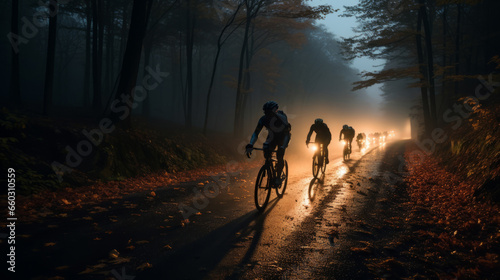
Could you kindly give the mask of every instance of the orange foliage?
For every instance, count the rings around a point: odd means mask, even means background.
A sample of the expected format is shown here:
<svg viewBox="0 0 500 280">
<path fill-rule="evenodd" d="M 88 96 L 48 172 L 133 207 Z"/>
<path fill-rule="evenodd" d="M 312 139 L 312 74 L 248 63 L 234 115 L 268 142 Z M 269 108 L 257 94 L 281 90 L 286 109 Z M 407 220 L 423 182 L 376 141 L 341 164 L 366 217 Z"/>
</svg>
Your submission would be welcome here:
<svg viewBox="0 0 500 280">
<path fill-rule="evenodd" d="M 415 232 L 415 237 L 420 247 L 414 250 L 427 257 L 432 256 L 434 262 L 445 261 L 448 265 L 452 264 L 455 270 L 454 275 L 441 275 L 440 278 L 469 278 L 480 279 L 486 277 L 495 271 L 494 267 L 499 267 L 500 221 L 500 206 L 474 200 L 474 194 L 475 188 L 467 181 L 460 179 L 456 174 L 444 170 L 435 159 L 428 157 L 419 164 L 410 158 L 411 150 L 406 152 L 406 159 L 409 165 L 409 174 L 405 179 L 408 184 L 408 190 L 410 197 L 409 205 L 411 214 L 410 222 L 422 229 Z"/>
<path fill-rule="evenodd" d="M 172 186 L 184 182 L 196 181 L 205 179 L 212 175 L 251 169 L 258 166 L 260 162 L 242 162 L 228 170 L 226 165 L 221 165 L 210 167 L 175 173 L 158 173 L 140 177 L 132 178 L 120 181 L 99 182 L 86 187 L 72 188 L 67 188 L 56 191 L 48 190 L 26 197 L 18 197 L 19 201 L 17 211 L 22 216 L 24 222 L 33 221 L 52 212 L 62 213 L 65 211 L 69 211 L 80 208 L 86 205 L 95 204 L 108 200 L 119 199 L 129 194 L 142 192 L 146 193 L 150 196 L 156 196 L 155 190 L 159 188 Z"/>
</svg>

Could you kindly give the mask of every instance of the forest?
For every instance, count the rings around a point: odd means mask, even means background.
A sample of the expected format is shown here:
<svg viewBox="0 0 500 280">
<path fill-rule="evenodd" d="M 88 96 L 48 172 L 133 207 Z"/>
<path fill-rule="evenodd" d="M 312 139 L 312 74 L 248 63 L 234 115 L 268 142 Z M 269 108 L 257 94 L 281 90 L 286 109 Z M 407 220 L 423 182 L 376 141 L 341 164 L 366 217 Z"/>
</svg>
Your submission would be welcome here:
<svg viewBox="0 0 500 280">
<path fill-rule="evenodd" d="M 53 1 L 39 7 L 37 1 L 15 1 L 2 3 L 3 22 L 10 18 L 18 24 L 2 23 L 2 31 L 7 35 L 8 41 L 2 41 L 3 79 L 11 90 L 3 92 L 13 105 L 46 115 L 87 116 L 106 116 L 122 109 L 122 93 L 131 96 L 126 105 L 133 115 L 165 119 L 189 128 L 194 127 L 207 131 L 226 131 L 241 135 L 247 121 L 254 119 L 261 104 L 270 99 L 287 100 L 285 106 L 299 109 L 297 104 L 308 104 L 317 99 L 333 101 L 348 94 L 357 74 L 340 55 L 340 47 L 337 38 L 322 27 L 314 24 L 315 20 L 333 11 L 327 6 L 312 7 L 301 1 L 151 1 Z M 340 110 L 354 108 L 357 97 L 331 109 Z M 137 85 L 140 90 L 130 93 Z"/>
<path fill-rule="evenodd" d="M 13 0 L 0 2 L 0 81 L 5 87 L 0 93 L 0 166 L 7 175 L 0 180 L 6 186 L 0 197 L 4 210 L 0 244 L 21 241 L 7 249 L 9 273 L 17 269 L 19 279 L 163 279 L 167 276 L 179 279 L 498 279 L 500 232 L 500 103 L 500 33 L 497 16 L 500 0 L 482 0 L 204 0 Z M 332 19 L 356 20 L 350 36 L 338 36 L 341 27 L 327 22 Z M 362 59 L 383 64 L 363 69 L 354 65 Z M 287 127 L 286 132 L 274 132 L 271 119 Z M 251 137 L 256 127 L 266 126 L 267 132 Z M 352 137 L 346 137 L 343 127 L 355 127 Z M 265 149 L 269 143 L 278 147 L 275 155 Z M 274 102 L 263 114 L 263 103 Z"/>
<path fill-rule="evenodd" d="M 401 134 L 410 117 L 413 137 L 431 137 L 434 129 L 449 125 L 459 127 L 476 105 L 496 104 L 497 96 L 492 93 L 497 87 L 500 41 L 493 14 L 500 4 L 495 1 L 360 1 L 358 5 L 345 7 L 341 12 L 327 5 L 311 6 L 309 1 L 281 1 L 247 0 L 243 1 L 159 0 L 137 1 L 104 0 L 74 1 L 6 1 L 1 4 L 2 31 L 7 37 L 0 43 L 2 83 L 8 87 L 2 93 L 5 105 L 3 114 L 4 146 L 7 150 L 10 144 L 21 145 L 15 135 L 21 135 L 27 120 L 47 117 L 51 120 L 84 120 L 91 123 L 90 128 L 99 128 L 106 134 L 116 126 L 126 129 L 132 128 L 132 119 L 137 118 L 149 124 L 159 120 L 205 135 L 219 134 L 244 139 L 253 128 L 263 103 L 269 100 L 281 101 L 279 105 L 296 118 L 294 131 L 304 135 L 308 123 L 317 112 L 336 122 L 355 122 L 360 132 L 396 128 Z M 359 24 L 353 37 L 339 38 L 316 22 L 329 14 L 356 18 Z M 386 64 L 381 71 L 361 73 L 350 64 L 357 56 L 385 60 Z M 62 150 L 67 142 L 51 148 L 54 155 L 44 155 L 43 166 L 61 162 L 71 152 Z M 381 86 L 383 99 L 379 109 L 363 90 L 374 85 Z M 19 112 L 30 116 L 17 118 L 10 112 Z M 83 138 L 81 134 L 69 138 Z"/>
<path fill-rule="evenodd" d="M 410 117 L 417 119 L 421 127 L 420 131 L 417 135 L 428 134 L 435 128 L 452 123 L 456 125 L 459 112 L 453 104 L 467 103 L 468 112 L 461 113 L 460 118 L 472 111 L 471 106 L 498 103 L 498 97 L 492 94 L 498 86 L 498 70 L 500 66 L 500 58 L 498 52 L 500 45 L 500 32 L 496 30 L 493 12 L 498 9 L 500 4 L 496 1 L 449 1 L 404 0 L 400 1 L 361 1 L 360 5 L 348 7 L 344 16 L 354 16 L 359 20 L 358 35 L 343 41 L 346 57 L 351 59 L 358 56 L 366 56 L 386 59 L 387 63 L 382 71 L 362 73 L 363 79 L 355 83 L 354 89 L 362 88 L 382 82 L 385 101 L 385 110 L 392 111 L 402 117 L 408 114 L 408 107 L 402 104 L 411 104 Z M 415 88 L 409 92 L 408 87 Z"/>
</svg>

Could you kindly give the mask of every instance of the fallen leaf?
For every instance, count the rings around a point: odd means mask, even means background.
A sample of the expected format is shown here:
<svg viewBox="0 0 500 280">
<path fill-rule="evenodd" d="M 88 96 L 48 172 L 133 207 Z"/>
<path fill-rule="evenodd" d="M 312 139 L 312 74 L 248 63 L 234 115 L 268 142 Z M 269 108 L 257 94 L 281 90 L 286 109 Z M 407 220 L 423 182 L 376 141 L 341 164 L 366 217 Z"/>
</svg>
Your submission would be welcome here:
<svg viewBox="0 0 500 280">
<path fill-rule="evenodd" d="M 114 249 L 110 251 L 108 255 L 110 256 L 108 257 L 115 259 L 119 257 L 120 253 L 115 249 Z"/>
<path fill-rule="evenodd" d="M 111 264 L 115 264 L 116 266 L 116 264 L 127 263 L 131 261 L 131 258 L 118 257 L 116 258 L 115 258 L 111 261 L 110 262 Z"/>
<path fill-rule="evenodd" d="M 54 242 L 47 242 L 49 243 L 45 243 L 44 246 L 47 247 L 54 246 L 57 244 Z"/>
<path fill-rule="evenodd" d="M 146 262 L 146 263 L 143 264 L 138 266 L 136 269 L 139 270 L 143 270 L 149 268 L 153 267 L 152 266 L 151 264 Z"/>
<path fill-rule="evenodd" d="M 72 203 L 70 202 L 69 201 L 65 199 L 61 199 L 61 202 L 66 205 L 70 205 Z"/>
<path fill-rule="evenodd" d="M 85 274 L 92 273 L 99 269 L 101 269 L 107 266 L 105 265 L 107 264 L 102 263 L 92 266 L 88 267 L 83 271 L 78 274 Z"/>
</svg>

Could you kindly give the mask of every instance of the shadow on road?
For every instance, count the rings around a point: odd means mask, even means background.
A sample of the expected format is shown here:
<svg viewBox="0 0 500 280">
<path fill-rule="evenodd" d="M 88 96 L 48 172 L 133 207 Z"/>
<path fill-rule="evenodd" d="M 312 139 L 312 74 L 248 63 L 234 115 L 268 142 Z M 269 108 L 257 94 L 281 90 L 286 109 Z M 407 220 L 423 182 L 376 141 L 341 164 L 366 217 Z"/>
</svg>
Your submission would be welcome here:
<svg viewBox="0 0 500 280">
<path fill-rule="evenodd" d="M 266 218 L 276 205 L 280 199 L 276 198 L 270 201 L 265 211 L 260 213 L 256 210 L 247 213 L 225 225 L 212 231 L 206 235 L 195 241 L 180 248 L 175 252 L 162 258 L 158 263 L 154 264 L 152 268 L 137 275 L 137 279 L 163 279 L 167 277 L 170 279 L 200 279 L 207 276 L 224 258 L 231 249 L 238 248 L 248 247 L 239 243 L 251 240 L 251 244 L 246 251 L 238 265 L 225 273 L 231 279 L 237 279 L 242 268 L 248 265 L 262 237 L 264 226 L 264 222 Z"/>
<path fill-rule="evenodd" d="M 313 178 L 310 182 L 308 192 L 308 196 L 310 201 L 313 202 L 315 199 L 318 192 L 323 185 L 325 176 L 324 172 L 319 178 Z"/>
</svg>

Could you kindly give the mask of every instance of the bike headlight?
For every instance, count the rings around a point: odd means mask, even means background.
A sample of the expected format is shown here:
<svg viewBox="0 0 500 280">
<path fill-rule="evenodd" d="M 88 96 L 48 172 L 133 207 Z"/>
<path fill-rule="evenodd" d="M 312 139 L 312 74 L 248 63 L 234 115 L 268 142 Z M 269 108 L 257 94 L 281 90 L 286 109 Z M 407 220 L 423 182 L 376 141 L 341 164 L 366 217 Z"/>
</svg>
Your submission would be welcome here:
<svg viewBox="0 0 500 280">
<path fill-rule="evenodd" d="M 316 150 L 317 152 L 317 148 L 318 149 L 316 145 L 311 145 L 310 147 L 311 151 L 315 152 Z"/>
</svg>

